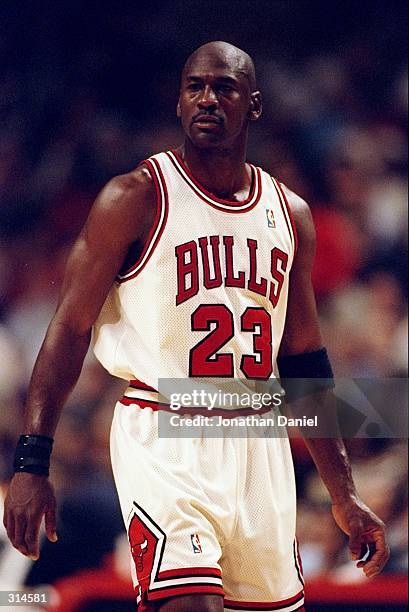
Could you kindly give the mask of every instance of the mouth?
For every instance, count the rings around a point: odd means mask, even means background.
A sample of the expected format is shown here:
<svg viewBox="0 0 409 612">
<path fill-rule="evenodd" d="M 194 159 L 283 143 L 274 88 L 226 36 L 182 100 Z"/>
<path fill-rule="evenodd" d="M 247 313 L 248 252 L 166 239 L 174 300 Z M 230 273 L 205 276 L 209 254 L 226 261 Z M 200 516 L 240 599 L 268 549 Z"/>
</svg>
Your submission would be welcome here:
<svg viewBox="0 0 409 612">
<path fill-rule="evenodd" d="M 207 127 L 221 124 L 221 120 L 215 116 L 202 114 L 194 118 L 193 123 L 199 126 Z"/>
</svg>

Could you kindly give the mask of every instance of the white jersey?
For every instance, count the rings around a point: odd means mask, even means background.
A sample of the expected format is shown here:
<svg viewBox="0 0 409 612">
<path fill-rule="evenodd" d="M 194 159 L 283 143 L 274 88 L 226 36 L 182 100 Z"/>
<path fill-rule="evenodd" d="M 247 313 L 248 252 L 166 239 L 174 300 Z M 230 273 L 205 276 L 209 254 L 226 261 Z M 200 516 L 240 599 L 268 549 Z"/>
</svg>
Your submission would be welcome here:
<svg viewBox="0 0 409 612">
<path fill-rule="evenodd" d="M 132 381 L 124 396 L 116 405 L 111 432 L 112 465 L 133 559 L 133 577 L 139 612 L 148 612 L 158 599 L 192 594 L 210 594 L 224 596 L 224 610 L 268 610 L 294 612 L 303 608 L 303 582 L 295 538 L 295 484 L 289 441 L 281 436 L 257 437 L 249 426 L 234 437 L 209 436 L 205 426 L 194 436 L 160 435 L 159 420 L 171 407 L 159 384 L 161 379 L 182 379 L 193 385 L 214 379 L 223 386 L 222 379 L 242 387 L 266 380 L 269 387 L 277 372 L 276 360 L 285 322 L 290 268 L 294 258 L 296 237 L 281 185 L 262 170 L 251 166 L 252 182 L 247 200 L 235 203 L 216 198 L 197 183 L 175 151 L 154 156 L 146 161 L 157 190 L 157 215 L 149 240 L 138 261 L 128 270 L 121 271 L 95 326 L 95 354 L 112 374 Z"/>
<path fill-rule="evenodd" d="M 155 222 L 142 254 L 132 267 L 118 275 L 94 328 L 94 350 L 98 359 L 111 374 L 127 380 L 137 380 L 140 388 L 158 389 L 158 379 L 208 378 L 206 377 L 266 380 L 277 376 L 276 361 L 285 323 L 290 271 L 296 248 L 296 236 L 290 211 L 281 184 L 260 168 L 251 165 L 252 183 L 247 199 L 240 202 L 223 200 L 211 194 L 197 182 L 176 151 L 156 154 L 145 162 L 153 178 L 157 194 L 157 212 Z"/>
</svg>

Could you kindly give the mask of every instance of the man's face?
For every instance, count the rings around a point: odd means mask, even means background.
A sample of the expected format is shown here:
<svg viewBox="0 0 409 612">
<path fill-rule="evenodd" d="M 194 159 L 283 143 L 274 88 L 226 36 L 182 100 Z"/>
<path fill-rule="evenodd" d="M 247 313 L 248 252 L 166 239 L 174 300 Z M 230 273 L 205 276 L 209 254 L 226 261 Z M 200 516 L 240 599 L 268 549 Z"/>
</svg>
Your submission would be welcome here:
<svg viewBox="0 0 409 612">
<path fill-rule="evenodd" d="M 226 61 L 216 54 L 204 53 L 195 57 L 183 72 L 177 114 L 181 121 L 185 133 L 195 146 L 203 148 L 231 147 L 247 129 L 248 121 L 256 118 L 254 111 L 254 99 L 257 94 L 251 92 L 249 80 L 246 75 L 235 69 L 235 63 Z"/>
</svg>

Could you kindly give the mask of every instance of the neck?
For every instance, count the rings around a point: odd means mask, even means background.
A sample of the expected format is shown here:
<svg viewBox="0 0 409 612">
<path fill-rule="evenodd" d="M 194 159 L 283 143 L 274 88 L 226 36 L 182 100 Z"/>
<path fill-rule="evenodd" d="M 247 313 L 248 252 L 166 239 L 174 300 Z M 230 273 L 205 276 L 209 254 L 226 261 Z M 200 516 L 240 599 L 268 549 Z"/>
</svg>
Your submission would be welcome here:
<svg viewBox="0 0 409 612">
<path fill-rule="evenodd" d="M 179 150 L 186 164 L 194 176 L 208 191 L 221 198 L 242 200 L 246 198 L 250 188 L 251 176 L 250 170 L 246 167 L 245 160 L 246 143 L 241 147 L 236 147 L 233 149 L 203 149 L 195 147 L 187 137 L 184 144 Z"/>
</svg>

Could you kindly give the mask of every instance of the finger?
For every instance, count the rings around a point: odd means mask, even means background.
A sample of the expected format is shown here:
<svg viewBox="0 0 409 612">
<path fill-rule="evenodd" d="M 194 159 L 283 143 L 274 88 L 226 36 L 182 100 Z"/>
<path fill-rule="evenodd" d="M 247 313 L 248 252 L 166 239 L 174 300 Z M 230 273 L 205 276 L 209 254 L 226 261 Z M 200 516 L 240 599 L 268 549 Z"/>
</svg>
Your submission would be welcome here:
<svg viewBox="0 0 409 612">
<path fill-rule="evenodd" d="M 357 565 L 359 567 L 370 567 L 375 564 L 379 563 L 379 560 L 385 557 L 386 561 L 389 557 L 389 549 L 387 546 L 386 548 L 378 551 L 369 559 L 364 560 L 360 561 Z"/>
<path fill-rule="evenodd" d="M 381 565 L 374 566 L 371 568 L 364 567 L 363 570 L 367 578 L 373 578 L 380 574 L 383 568 L 384 564 L 382 561 Z"/>
<path fill-rule="evenodd" d="M 7 530 L 8 514 L 6 508 L 7 507 L 4 507 L 3 518 L 3 524 L 7 532 Z"/>
<path fill-rule="evenodd" d="M 15 523 L 13 514 L 11 512 L 7 513 L 5 511 L 3 522 L 6 529 L 7 535 L 9 539 L 12 543 L 14 542 L 15 534 Z"/>
<path fill-rule="evenodd" d="M 370 563 L 366 562 L 358 562 L 357 567 L 363 570 L 366 575 L 374 573 L 380 573 L 386 563 L 388 559 L 389 555 L 385 553 L 382 553 L 374 560 Z"/>
<path fill-rule="evenodd" d="M 28 551 L 25 544 L 25 539 L 26 521 L 23 516 L 16 516 L 15 519 L 14 536 L 12 542 L 13 546 L 19 550 L 23 555 L 28 556 Z"/>
<path fill-rule="evenodd" d="M 362 529 L 360 525 L 354 525 L 356 526 L 351 526 L 350 533 L 349 546 L 351 554 L 351 558 L 354 560 L 358 560 L 360 558 L 362 539 Z"/>
<path fill-rule="evenodd" d="M 370 561 L 363 565 L 363 570 L 367 577 L 372 577 L 380 573 L 388 560 L 389 556 L 389 549 L 387 548 L 386 550 L 378 551 Z"/>
<path fill-rule="evenodd" d="M 364 560 L 367 561 L 367 562 L 371 560 L 376 552 L 377 548 L 376 543 L 374 542 L 369 542 L 368 546 L 369 552 L 369 553 L 366 559 Z"/>
<path fill-rule="evenodd" d="M 58 538 L 56 530 L 56 513 L 54 508 L 49 510 L 45 514 L 45 525 L 46 535 L 48 539 L 53 542 L 57 542 Z"/>
<path fill-rule="evenodd" d="M 26 548 L 31 559 L 36 560 L 39 558 L 39 533 L 41 522 L 42 515 L 35 515 L 30 517 L 26 527 L 25 536 L 25 542 Z"/>
<path fill-rule="evenodd" d="M 368 560 L 362 564 L 365 574 L 369 577 L 376 575 L 382 570 L 388 560 L 390 551 L 385 541 L 385 536 L 383 530 L 381 530 L 374 534 L 373 533 L 374 542 L 376 550 L 372 557 Z M 358 566 L 362 566 L 359 563 Z"/>
</svg>

